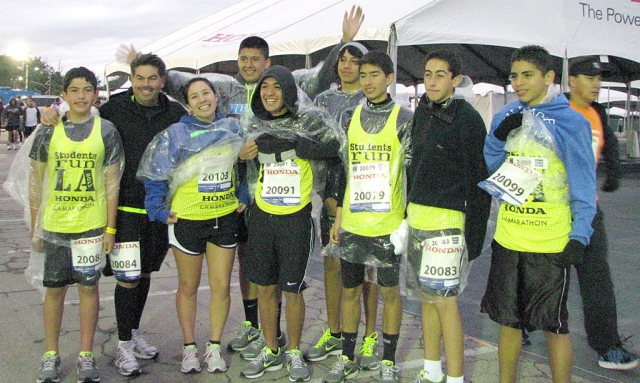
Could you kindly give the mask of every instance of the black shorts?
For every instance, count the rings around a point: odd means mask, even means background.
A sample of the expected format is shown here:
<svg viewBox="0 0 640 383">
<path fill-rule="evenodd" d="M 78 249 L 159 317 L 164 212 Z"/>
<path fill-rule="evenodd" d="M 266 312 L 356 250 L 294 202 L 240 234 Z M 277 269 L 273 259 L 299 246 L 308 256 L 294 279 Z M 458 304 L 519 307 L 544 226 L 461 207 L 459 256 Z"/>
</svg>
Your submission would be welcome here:
<svg viewBox="0 0 640 383">
<path fill-rule="evenodd" d="M 249 237 L 245 259 L 245 276 L 248 280 L 261 286 L 279 285 L 283 291 L 296 293 L 300 293 L 307 287 L 304 281 L 308 261 L 315 235 L 311 214 L 311 204 L 296 213 L 285 215 L 275 215 L 264 212 L 254 203 L 249 209 L 249 220 L 248 225 Z"/>
<path fill-rule="evenodd" d="M 194 255 L 204 254 L 208 243 L 224 248 L 235 248 L 237 244 L 237 233 L 238 215 L 235 211 L 222 217 L 206 220 L 194 220 L 178 219 L 177 223 L 168 227 L 170 245 L 187 254 Z"/>
<path fill-rule="evenodd" d="M 342 283 L 344 288 L 354 288 L 362 284 L 365 279 L 366 260 L 374 258 L 382 263 L 390 265 L 383 267 L 376 267 L 378 284 L 384 287 L 393 287 L 398 286 L 399 282 L 400 264 L 400 256 L 395 254 L 393 245 L 385 248 L 380 244 L 386 243 L 390 243 L 389 235 L 376 237 L 367 237 L 344 231 L 340 236 L 341 247 L 346 246 L 351 254 L 354 263 L 341 258 Z"/>
<path fill-rule="evenodd" d="M 237 229 L 238 237 L 237 242 L 240 243 L 247 243 L 248 239 L 248 231 L 247 227 L 245 210 L 241 213 L 237 213 Z"/>
<path fill-rule="evenodd" d="M 37 125 L 35 126 L 25 126 L 24 130 L 24 134 L 27 136 L 30 136 L 33 132 L 37 126 Z"/>
<path fill-rule="evenodd" d="M 45 260 L 43 278 L 43 287 L 58 288 L 77 283 L 84 286 L 95 286 L 100 278 L 100 271 L 90 274 L 79 272 L 73 269 L 71 249 L 68 243 L 69 240 L 84 238 L 90 238 L 102 235 L 104 233 L 103 229 L 94 229 L 86 232 L 70 234 L 44 232 L 44 238 L 51 237 L 67 242 L 64 244 L 59 244 L 54 240 L 43 240 L 43 251 L 45 254 Z"/>
<path fill-rule="evenodd" d="M 167 224 L 149 220 L 146 214 L 135 213 L 118 210 L 116 227 L 117 231 L 116 238 L 116 243 L 131 242 L 140 242 L 141 274 L 149 274 L 155 271 L 159 271 L 169 249 Z M 104 276 L 113 276 L 109 261 L 107 265 L 103 271 Z M 130 279 L 125 282 L 132 282 Z"/>
<path fill-rule="evenodd" d="M 507 249 L 493 240 L 492 247 L 493 252 L 487 288 L 481 304 L 481 311 L 487 313 L 493 321 L 505 326 L 532 331 L 541 330 L 561 334 L 569 334 L 567 302 L 569 287 L 569 268 L 565 269 L 555 265 L 555 259 L 559 253 L 548 254 L 519 252 Z"/>
</svg>

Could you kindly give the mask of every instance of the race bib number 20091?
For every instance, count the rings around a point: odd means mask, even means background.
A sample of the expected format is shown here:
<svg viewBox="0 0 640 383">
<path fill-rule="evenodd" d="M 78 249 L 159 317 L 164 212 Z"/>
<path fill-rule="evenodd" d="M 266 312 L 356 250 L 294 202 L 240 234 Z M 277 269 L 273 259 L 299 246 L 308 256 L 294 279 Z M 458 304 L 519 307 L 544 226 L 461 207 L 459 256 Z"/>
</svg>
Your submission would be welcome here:
<svg viewBox="0 0 640 383">
<path fill-rule="evenodd" d="M 301 167 L 292 160 L 287 160 L 282 162 L 265 164 L 263 166 L 263 181 L 261 199 L 273 205 L 284 206 L 295 206 L 300 204 L 301 193 L 300 189 L 301 185 Z"/>
</svg>

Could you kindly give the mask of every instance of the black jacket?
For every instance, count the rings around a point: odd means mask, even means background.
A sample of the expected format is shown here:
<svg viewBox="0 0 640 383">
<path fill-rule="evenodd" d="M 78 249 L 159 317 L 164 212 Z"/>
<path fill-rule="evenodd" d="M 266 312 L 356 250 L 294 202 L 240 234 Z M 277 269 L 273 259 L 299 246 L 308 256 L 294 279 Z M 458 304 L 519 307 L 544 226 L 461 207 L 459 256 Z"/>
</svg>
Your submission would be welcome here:
<svg viewBox="0 0 640 383">
<path fill-rule="evenodd" d="M 409 181 L 411 185 L 407 201 L 418 204 L 460 211 L 466 213 L 465 236 L 470 261 L 480 255 L 485 236 L 491 201 L 490 195 L 476 185 L 489 176 L 483 153 L 484 141 L 486 134 L 486 127 L 481 117 L 470 104 L 461 99 L 451 99 L 442 105 L 433 105 L 424 94 L 415 112 L 411 134 L 413 148 L 412 161 L 408 171 Z"/>
<path fill-rule="evenodd" d="M 124 206 L 144 209 L 145 185 L 136 178 L 136 173 L 141 159 L 148 145 L 154 137 L 172 124 L 177 123 L 186 112 L 185 108 L 177 102 L 169 100 L 162 92 L 159 96 L 158 106 L 150 107 L 145 107 L 134 101 L 133 96 L 133 91 L 130 87 L 129 91 L 111 96 L 110 100 L 99 108 L 101 117 L 112 122 L 120 134 L 123 144 L 125 156 L 125 165 L 120 185 L 119 206 Z"/>
</svg>

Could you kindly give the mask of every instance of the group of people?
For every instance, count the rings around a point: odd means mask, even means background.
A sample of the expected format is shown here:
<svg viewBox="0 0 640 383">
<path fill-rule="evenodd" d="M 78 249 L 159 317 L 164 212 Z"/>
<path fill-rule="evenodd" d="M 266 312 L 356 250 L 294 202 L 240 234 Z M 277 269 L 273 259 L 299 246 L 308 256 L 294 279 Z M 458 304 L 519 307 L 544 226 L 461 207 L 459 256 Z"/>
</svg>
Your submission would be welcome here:
<svg viewBox="0 0 640 383">
<path fill-rule="evenodd" d="M 9 150 L 16 150 L 20 148 L 25 139 L 29 137 L 36 127 L 40 122 L 41 114 L 30 95 L 28 95 L 25 103 L 21 102 L 19 98 L 11 98 L 8 105 L 5 107 L 0 102 L 0 109 L 1 119 L 8 135 L 7 144 Z"/>
<path fill-rule="evenodd" d="M 570 66 L 570 99 L 556 91 L 549 53 L 542 47 L 528 45 L 515 51 L 511 63 L 511 82 L 519 99 L 497 112 L 488 135 L 481 116 L 454 91 L 462 80 L 462 63 L 449 51 L 430 52 L 423 61 L 425 92 L 414 112 L 397 104 L 387 92 L 395 77 L 393 61 L 387 54 L 352 41 L 364 18 L 360 7 L 344 14 L 342 41 L 332 49 L 317 77 L 298 85 L 290 70 L 270 63 L 268 43 L 255 35 L 240 42 L 237 76 L 230 80 L 213 75 L 190 75 L 168 70 L 156 54 L 132 54 L 130 90 L 113 96 L 92 116 L 91 106 L 97 98 L 95 75 L 82 66 L 68 71 L 63 82 L 68 112 L 48 111 L 28 146 L 32 249 L 45 253 L 44 286 L 45 353 L 36 380 L 40 383 L 60 381 L 59 337 L 67 287 L 77 283 L 80 298 L 81 348 L 77 362 L 78 382 L 99 382 L 93 348 L 98 308 L 98 283 L 102 274 L 117 278 L 114 296 L 118 336 L 115 366 L 123 377 L 142 372 L 138 359 L 154 359 L 159 351 L 144 339 L 139 327 L 150 286 L 150 273 L 158 271 L 170 246 L 178 269 L 177 313 L 183 336 L 181 371 L 185 373 L 227 371 L 220 343 L 230 307 L 230 275 L 237 252 L 245 322 L 227 347 L 248 361 L 240 375 L 252 379 L 285 367 L 291 381 L 310 381 L 309 363 L 337 356 L 323 382 L 340 383 L 362 370 L 379 370 L 380 383 L 400 381 L 396 357 L 402 319 L 401 262 L 405 262 L 408 295 L 421 301 L 425 362 L 414 382 L 464 382 L 463 329 L 457 298 L 464 290 L 473 260 L 481 254 L 493 195 L 500 201 L 489 279 L 481 309 L 500 325 L 499 345 L 500 382 L 515 382 L 523 331 L 543 330 L 548 344 L 553 382 L 570 382 L 572 358 L 566 306 L 570 265 L 577 267 L 589 343 L 598 353 L 601 367 L 627 370 L 638 366 L 638 357 L 625 349 L 618 334 L 615 301 L 607 260 L 606 236 L 596 201 L 595 167 L 601 153 L 606 159 L 605 192 L 618 188 L 617 145 L 599 106 L 593 104 L 602 72 L 596 61 L 579 61 Z M 319 222 L 323 248 L 327 327 L 310 350 L 299 349 L 305 318 L 305 274 Z M 202 359 L 197 345 L 196 324 L 197 296 L 205 257 L 211 290 L 209 336 Z M 361 347 L 356 351 L 363 296 L 366 322 Z M 382 335 L 376 331 L 378 295 L 382 297 Z M 280 327 L 282 296 L 285 300 L 286 336 Z M 315 218 L 312 201 L 320 201 L 322 212 Z M 441 345 L 448 365 L 445 374 L 441 362 Z M 163 88 L 187 108 L 160 92 Z M 380 356 L 377 338 L 384 340 Z"/>
</svg>

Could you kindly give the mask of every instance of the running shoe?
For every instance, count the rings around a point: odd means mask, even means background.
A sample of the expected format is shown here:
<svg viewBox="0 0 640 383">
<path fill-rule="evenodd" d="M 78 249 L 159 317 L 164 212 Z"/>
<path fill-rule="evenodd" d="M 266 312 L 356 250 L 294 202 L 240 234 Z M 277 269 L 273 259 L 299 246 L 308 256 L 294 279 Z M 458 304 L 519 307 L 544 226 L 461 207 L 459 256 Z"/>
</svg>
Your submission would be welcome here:
<svg viewBox="0 0 640 383">
<path fill-rule="evenodd" d="M 379 383 L 399 383 L 399 369 L 392 361 L 388 360 L 382 360 L 380 363 L 380 378 Z"/>
<path fill-rule="evenodd" d="M 598 361 L 599 366 L 607 369 L 622 370 L 630 370 L 637 367 L 640 363 L 637 355 L 628 351 L 620 345 L 620 346 L 610 348 L 607 352 L 599 356 Z"/>
<path fill-rule="evenodd" d="M 38 372 L 37 377 L 37 383 L 56 383 L 60 382 L 60 367 L 61 361 L 60 357 L 56 353 L 48 352 L 43 357 L 41 361 L 41 366 Z"/>
<path fill-rule="evenodd" d="M 119 343 L 116 354 L 116 359 L 114 363 L 117 368 L 118 373 L 123 376 L 129 376 L 136 375 L 141 373 L 141 369 L 132 350 L 134 346 L 134 342 L 133 340 L 124 342 Z"/>
<path fill-rule="evenodd" d="M 330 371 L 323 379 L 323 383 L 340 383 L 346 380 L 347 377 L 356 377 L 359 372 L 359 367 L 357 362 L 349 360 L 347 356 L 343 355 L 339 355 L 337 360 L 332 366 Z"/>
<path fill-rule="evenodd" d="M 263 349 L 266 345 L 266 341 L 263 335 L 261 330 L 260 332 L 260 336 L 255 340 L 245 349 L 240 352 L 241 357 L 246 360 L 250 361 L 254 360 L 259 356 Z M 282 333 L 277 339 L 277 344 L 280 349 L 286 349 L 287 341 L 286 336 Z"/>
<path fill-rule="evenodd" d="M 303 358 L 301 351 L 297 349 L 289 351 L 286 352 L 286 365 L 289 372 L 289 380 L 292 382 L 307 382 L 311 379 L 311 375 L 309 371 L 308 367 Z"/>
<path fill-rule="evenodd" d="M 265 371 L 273 371 L 280 370 L 284 364 L 284 351 L 278 349 L 278 355 L 274 354 L 270 349 L 265 346 L 259 356 L 242 369 L 241 376 L 252 379 L 260 377 L 264 374 Z"/>
<path fill-rule="evenodd" d="M 186 374 L 200 372 L 201 368 L 199 360 L 199 353 L 197 347 L 193 345 L 188 346 L 183 346 L 182 350 L 182 354 L 181 371 Z"/>
<path fill-rule="evenodd" d="M 436 382 L 429 379 L 424 375 L 426 375 L 424 370 L 420 370 L 416 378 L 413 382 L 414 383 L 444 383 L 445 379 L 444 374 L 442 378 L 442 379 Z"/>
<path fill-rule="evenodd" d="M 380 366 L 380 360 L 378 350 L 378 334 L 379 333 L 375 332 L 370 335 L 364 338 L 363 344 L 358 352 L 359 365 L 361 369 L 368 370 L 377 370 Z"/>
<path fill-rule="evenodd" d="M 141 334 L 139 330 L 135 329 L 136 330 L 132 330 L 132 338 L 134 345 L 132 351 L 136 358 L 145 360 L 152 359 L 158 356 L 158 349 L 153 346 L 148 344 Z"/>
<path fill-rule="evenodd" d="M 259 328 L 253 328 L 250 321 L 245 321 L 235 337 L 228 345 L 228 349 L 231 351 L 240 351 L 244 350 L 254 341 L 259 337 L 261 333 Z"/>
<path fill-rule="evenodd" d="M 77 361 L 77 367 L 78 383 L 96 383 L 100 382 L 100 379 L 93 354 L 88 353 L 83 356 L 78 356 Z"/>
<path fill-rule="evenodd" d="M 223 372 L 227 370 L 226 361 L 222 357 L 220 353 L 220 345 L 207 342 L 206 347 L 206 352 L 204 357 L 204 361 L 207 366 L 207 371 L 211 373 L 218 371 Z"/>
<path fill-rule="evenodd" d="M 331 336 L 330 329 L 326 329 L 316 344 L 316 345 L 309 349 L 305 355 L 305 358 L 310 361 L 320 361 L 326 359 L 330 355 L 340 355 L 342 352 L 342 339 Z"/>
</svg>

